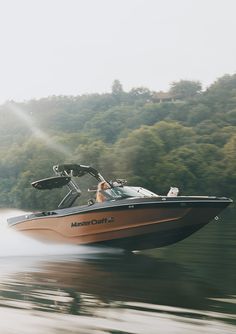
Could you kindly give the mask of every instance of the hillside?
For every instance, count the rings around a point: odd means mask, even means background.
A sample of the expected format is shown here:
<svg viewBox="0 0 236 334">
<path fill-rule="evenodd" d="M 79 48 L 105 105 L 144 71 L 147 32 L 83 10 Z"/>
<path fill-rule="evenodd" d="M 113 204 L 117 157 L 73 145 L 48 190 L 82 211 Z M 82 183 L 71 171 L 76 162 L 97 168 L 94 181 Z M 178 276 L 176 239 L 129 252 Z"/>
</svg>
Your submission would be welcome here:
<svg viewBox="0 0 236 334">
<path fill-rule="evenodd" d="M 181 194 L 218 195 L 236 198 L 236 75 L 226 75 L 215 82 L 206 91 L 196 90 L 195 94 L 173 95 L 174 89 L 170 90 L 171 99 L 158 101 L 156 93 L 152 92 L 145 88 L 135 88 L 125 93 L 117 80 L 113 85 L 111 93 L 76 96 L 56 96 L 20 103 L 10 102 L 0 106 L 0 206 L 29 209 L 52 208 L 58 201 L 59 191 L 52 197 L 51 192 L 38 192 L 32 188 L 29 182 L 52 175 L 52 164 L 73 162 L 91 165 L 100 170 L 108 179 L 117 178 L 127 178 L 130 184 L 141 185 L 160 194 L 166 194 L 170 186 L 180 187 Z M 174 88 L 178 87 L 178 82 Z"/>
</svg>

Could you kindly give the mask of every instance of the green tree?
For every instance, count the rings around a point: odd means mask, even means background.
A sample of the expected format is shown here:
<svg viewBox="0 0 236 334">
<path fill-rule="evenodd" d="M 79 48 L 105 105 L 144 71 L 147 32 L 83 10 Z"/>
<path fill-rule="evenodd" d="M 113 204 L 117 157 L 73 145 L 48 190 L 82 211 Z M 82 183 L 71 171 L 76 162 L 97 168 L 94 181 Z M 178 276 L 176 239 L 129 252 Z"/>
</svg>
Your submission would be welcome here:
<svg viewBox="0 0 236 334">
<path fill-rule="evenodd" d="M 145 102 L 149 100 L 152 96 L 152 94 L 150 90 L 148 88 L 144 87 L 135 87 L 137 88 L 132 88 L 129 93 L 130 98 L 134 101 L 137 100 L 143 100 Z"/>
<path fill-rule="evenodd" d="M 180 81 L 171 83 L 171 87 L 169 91 L 172 97 L 179 99 L 188 99 L 193 97 L 200 93 L 202 89 L 202 86 L 200 82 L 198 81 L 180 80 Z"/>
<path fill-rule="evenodd" d="M 123 89 L 122 85 L 120 81 L 116 79 L 116 81 L 115 79 L 112 85 L 112 95 L 117 96 L 119 96 L 124 92 Z"/>
<path fill-rule="evenodd" d="M 224 167 L 224 188 L 227 193 L 228 196 L 232 196 L 235 200 L 236 198 L 235 186 L 236 182 L 236 135 L 234 134 L 225 145 L 222 150 L 224 155 L 223 165 Z"/>
<path fill-rule="evenodd" d="M 194 142 L 195 133 L 193 129 L 189 127 L 186 127 L 176 122 L 172 122 L 163 121 L 156 123 L 153 127 L 153 131 L 156 131 L 157 134 L 162 141 L 163 142 L 163 146 L 166 152 L 170 152 L 170 151 L 183 145 L 189 144 L 193 142 Z"/>
<path fill-rule="evenodd" d="M 142 185 L 147 187 L 153 189 L 153 184 L 152 179 L 156 173 L 156 165 L 160 160 L 163 153 L 163 144 L 157 133 L 153 127 L 144 126 L 130 133 L 127 137 L 120 140 L 117 144 L 114 151 L 113 156 L 116 160 L 115 171 L 119 177 L 124 178 L 128 178 L 131 183 L 135 185 Z"/>
</svg>

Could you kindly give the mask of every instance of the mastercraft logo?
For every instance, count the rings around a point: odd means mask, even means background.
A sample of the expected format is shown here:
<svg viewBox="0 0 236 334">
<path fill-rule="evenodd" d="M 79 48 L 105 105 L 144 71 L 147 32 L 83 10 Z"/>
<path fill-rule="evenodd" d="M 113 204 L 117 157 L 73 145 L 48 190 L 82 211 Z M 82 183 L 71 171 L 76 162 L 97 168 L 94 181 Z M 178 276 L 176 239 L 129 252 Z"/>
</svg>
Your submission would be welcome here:
<svg viewBox="0 0 236 334">
<path fill-rule="evenodd" d="M 72 222 L 71 225 L 72 229 L 74 227 L 80 227 L 92 225 L 104 224 L 108 224 L 114 222 L 114 217 L 106 217 L 108 218 L 104 218 L 97 220 L 98 219 L 89 220 L 91 221 L 77 222 Z"/>
</svg>

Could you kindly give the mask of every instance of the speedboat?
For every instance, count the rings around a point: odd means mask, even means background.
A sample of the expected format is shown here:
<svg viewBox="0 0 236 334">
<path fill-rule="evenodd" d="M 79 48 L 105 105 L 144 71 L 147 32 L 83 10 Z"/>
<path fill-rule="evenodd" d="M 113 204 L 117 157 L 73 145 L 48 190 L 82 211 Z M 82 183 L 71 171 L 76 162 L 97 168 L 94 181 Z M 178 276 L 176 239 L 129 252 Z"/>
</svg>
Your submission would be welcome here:
<svg viewBox="0 0 236 334">
<path fill-rule="evenodd" d="M 55 210 L 31 213 L 8 219 L 8 226 L 26 235 L 45 242 L 52 242 L 65 244 L 88 245 L 100 245 L 121 248 L 129 251 L 156 248 L 172 244 L 184 239 L 207 224 L 232 202 L 230 198 L 207 196 L 161 196 L 141 187 L 127 186 L 126 180 L 107 181 L 95 168 L 89 166 L 74 164 L 55 165 L 53 168 L 55 176 L 33 182 L 32 186 L 39 190 L 67 187 L 69 191 Z M 103 202 L 98 202 L 94 199 L 89 199 L 87 205 L 74 206 L 75 200 L 81 196 L 81 192 L 78 179 L 88 174 L 95 178 L 97 182 L 107 184 L 106 189 L 100 190 L 105 198 Z"/>
</svg>

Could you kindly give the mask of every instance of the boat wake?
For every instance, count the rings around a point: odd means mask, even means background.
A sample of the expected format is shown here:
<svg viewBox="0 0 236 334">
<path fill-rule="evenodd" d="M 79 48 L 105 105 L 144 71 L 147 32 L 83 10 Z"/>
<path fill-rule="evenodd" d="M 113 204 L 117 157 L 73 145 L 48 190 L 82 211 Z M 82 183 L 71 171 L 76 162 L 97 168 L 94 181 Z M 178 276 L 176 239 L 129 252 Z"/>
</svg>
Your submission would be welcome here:
<svg viewBox="0 0 236 334">
<path fill-rule="evenodd" d="M 104 253 L 104 248 L 85 246 L 68 245 L 46 244 L 38 241 L 27 237 L 18 232 L 7 227 L 7 218 L 16 215 L 21 215 L 26 213 L 20 210 L 8 209 L 0 209 L 0 257 L 34 257 L 63 256 L 90 256 L 95 254 Z M 120 251 L 114 248 L 111 252 L 116 253 Z"/>
</svg>

